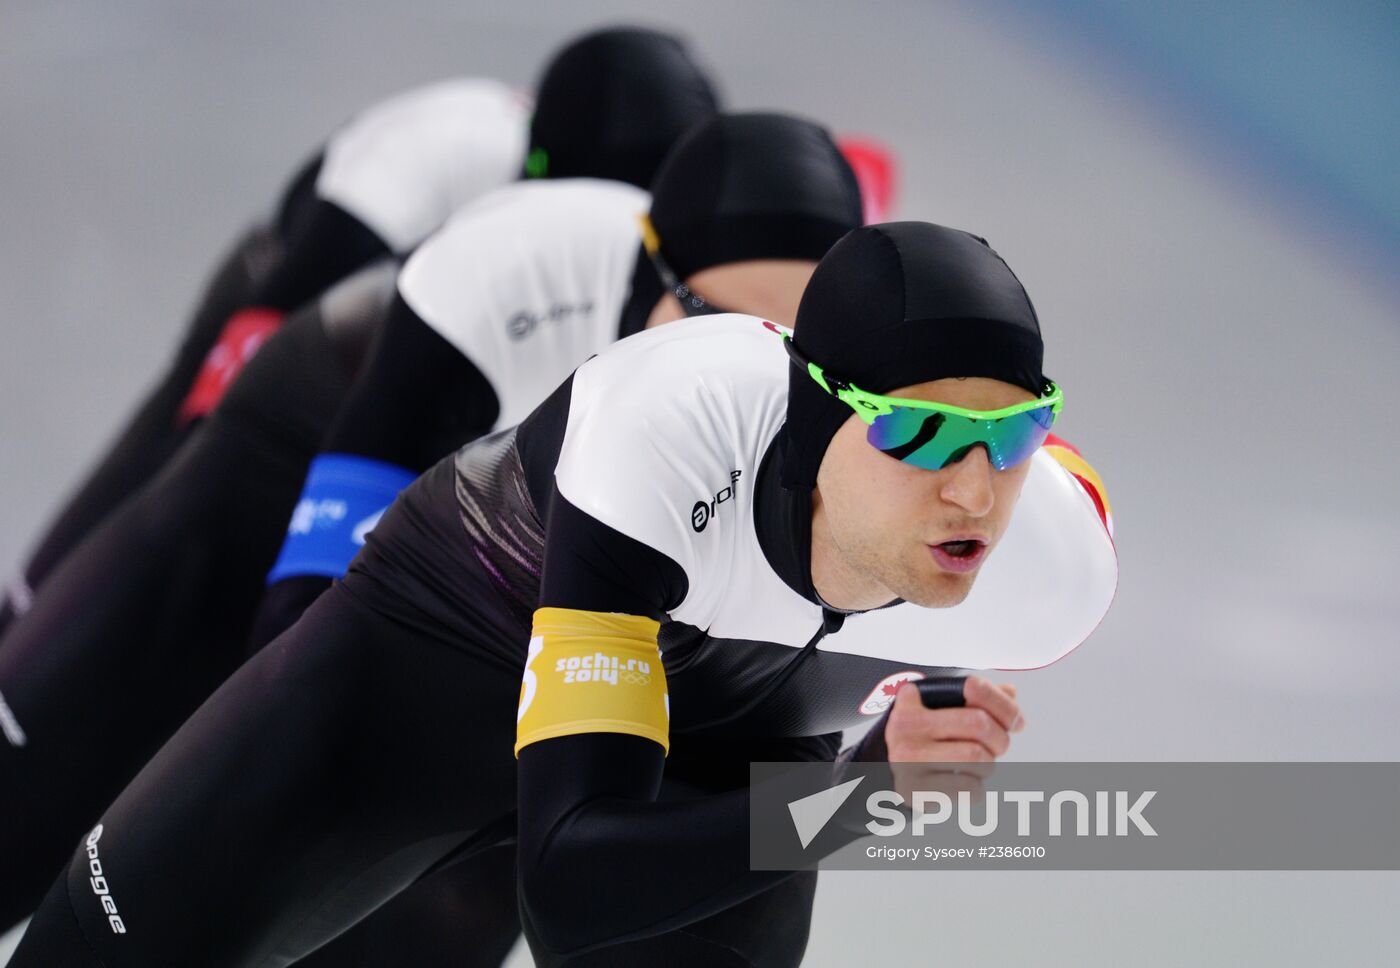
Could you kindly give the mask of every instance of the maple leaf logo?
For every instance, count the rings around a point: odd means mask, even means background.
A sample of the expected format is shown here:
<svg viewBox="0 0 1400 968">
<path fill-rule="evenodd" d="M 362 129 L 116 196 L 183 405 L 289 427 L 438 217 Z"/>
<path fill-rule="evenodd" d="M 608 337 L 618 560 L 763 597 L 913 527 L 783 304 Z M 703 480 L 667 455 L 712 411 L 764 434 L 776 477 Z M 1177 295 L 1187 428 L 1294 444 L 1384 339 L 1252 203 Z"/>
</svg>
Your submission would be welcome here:
<svg viewBox="0 0 1400 968">
<path fill-rule="evenodd" d="M 899 689 L 905 682 L 914 681 L 923 678 L 923 674 L 912 670 L 893 674 L 880 681 L 858 708 L 858 712 L 863 715 L 875 715 L 888 709 L 895 699 Z"/>
</svg>

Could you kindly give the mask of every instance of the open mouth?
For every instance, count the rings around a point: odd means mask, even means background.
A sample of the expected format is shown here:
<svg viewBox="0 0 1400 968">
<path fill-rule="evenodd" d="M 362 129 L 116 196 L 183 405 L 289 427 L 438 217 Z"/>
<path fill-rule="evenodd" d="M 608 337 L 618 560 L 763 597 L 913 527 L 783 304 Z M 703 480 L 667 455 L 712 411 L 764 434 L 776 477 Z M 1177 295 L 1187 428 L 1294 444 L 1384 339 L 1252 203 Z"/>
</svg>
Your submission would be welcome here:
<svg viewBox="0 0 1400 968">
<path fill-rule="evenodd" d="M 981 563 L 987 547 L 984 541 L 976 539 L 957 539 L 929 546 L 930 552 L 938 564 L 945 570 L 958 573 L 973 571 Z"/>
<path fill-rule="evenodd" d="M 977 552 L 981 546 L 980 542 L 973 540 L 945 541 L 938 546 L 950 555 L 956 558 L 966 558 Z"/>
</svg>

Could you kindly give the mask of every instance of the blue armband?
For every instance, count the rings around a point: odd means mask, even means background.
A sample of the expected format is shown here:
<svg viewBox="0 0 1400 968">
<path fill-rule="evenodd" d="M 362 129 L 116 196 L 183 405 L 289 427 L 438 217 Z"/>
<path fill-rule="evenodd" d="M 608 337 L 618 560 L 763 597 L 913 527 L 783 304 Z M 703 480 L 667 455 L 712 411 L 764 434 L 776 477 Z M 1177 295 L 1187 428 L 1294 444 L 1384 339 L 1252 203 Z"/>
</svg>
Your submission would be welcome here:
<svg viewBox="0 0 1400 968">
<path fill-rule="evenodd" d="M 334 453 L 317 455 L 312 461 L 301 496 L 293 512 L 285 540 L 277 560 L 266 577 L 269 585 L 287 578 L 306 575 L 341 576 L 365 542 L 366 536 L 401 490 L 417 477 L 414 473 L 398 466 L 364 457 Z"/>
</svg>

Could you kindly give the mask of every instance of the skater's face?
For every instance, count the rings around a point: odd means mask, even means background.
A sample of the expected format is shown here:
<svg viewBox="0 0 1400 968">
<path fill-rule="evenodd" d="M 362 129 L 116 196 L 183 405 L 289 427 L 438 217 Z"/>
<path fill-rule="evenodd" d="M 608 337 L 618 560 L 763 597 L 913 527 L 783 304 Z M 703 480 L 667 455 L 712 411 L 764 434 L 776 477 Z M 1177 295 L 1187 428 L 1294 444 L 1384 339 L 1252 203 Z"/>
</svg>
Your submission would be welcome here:
<svg viewBox="0 0 1400 968">
<path fill-rule="evenodd" d="M 926 607 L 952 607 L 967 598 L 981 566 L 1007 530 L 1031 463 L 1028 459 L 1004 470 L 995 469 L 984 446 L 974 446 L 955 462 L 935 471 L 913 466 L 881 452 L 867 440 L 866 426 L 854 413 L 835 434 L 820 465 L 814 499 L 812 573 L 818 591 L 830 605 L 845 608 L 874 608 L 897 598 Z M 995 410 L 1035 399 L 1027 390 L 998 380 L 974 377 L 931 381 L 894 390 L 892 396 L 952 405 L 972 410 Z"/>
</svg>

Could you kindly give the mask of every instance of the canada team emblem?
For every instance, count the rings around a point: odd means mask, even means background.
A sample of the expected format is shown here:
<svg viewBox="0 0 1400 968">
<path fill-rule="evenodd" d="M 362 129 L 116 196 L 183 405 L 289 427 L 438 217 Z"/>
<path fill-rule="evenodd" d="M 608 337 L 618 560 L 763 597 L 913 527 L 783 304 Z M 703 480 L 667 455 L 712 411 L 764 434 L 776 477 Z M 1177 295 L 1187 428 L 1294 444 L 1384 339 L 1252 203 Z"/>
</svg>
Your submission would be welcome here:
<svg viewBox="0 0 1400 968">
<path fill-rule="evenodd" d="M 891 675 L 880 681 L 857 710 L 863 715 L 876 715 L 882 713 L 892 705 L 900 686 L 904 683 L 923 679 L 925 674 L 915 671 L 903 671 Z"/>
</svg>

